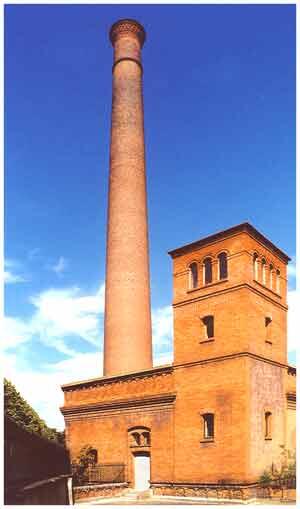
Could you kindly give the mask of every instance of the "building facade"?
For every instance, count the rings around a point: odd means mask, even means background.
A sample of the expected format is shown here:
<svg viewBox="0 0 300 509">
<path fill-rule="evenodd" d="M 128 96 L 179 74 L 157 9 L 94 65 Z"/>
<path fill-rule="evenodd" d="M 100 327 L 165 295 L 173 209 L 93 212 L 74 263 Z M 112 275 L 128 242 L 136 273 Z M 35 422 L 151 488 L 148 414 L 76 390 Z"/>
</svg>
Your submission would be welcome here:
<svg viewBox="0 0 300 509">
<path fill-rule="evenodd" d="M 158 494 L 202 495 L 203 491 L 213 496 L 221 490 L 239 497 L 248 495 L 264 470 L 278 463 L 282 445 L 295 448 L 295 370 L 287 365 L 287 255 L 247 222 L 169 252 L 173 261 L 174 363 L 169 365 L 153 368 L 152 359 L 149 267 L 142 88 L 142 67 L 141 52 L 145 39 L 144 28 L 134 20 L 122 20 L 111 26 L 110 39 L 114 48 L 112 117 L 107 242 L 104 350 L 104 377 L 62 385 L 65 400 L 62 410 L 66 425 L 66 440 L 73 462 L 82 447 L 89 442 L 97 452 L 98 464 L 124 464 L 128 486 L 141 491 L 150 487 Z"/>
<path fill-rule="evenodd" d="M 286 336 L 287 305 L 286 300 L 287 279 L 286 270 L 288 257 L 247 222 L 170 252 L 173 261 L 174 307 L 174 364 L 117 376 L 106 377 L 64 385 L 65 404 L 62 410 L 65 417 L 67 442 L 72 458 L 76 457 L 81 447 L 88 441 L 98 452 L 98 461 L 102 463 L 122 463 L 126 465 L 126 477 L 130 486 L 137 489 L 152 486 L 157 493 L 176 493 L 199 494 L 203 488 L 221 486 L 233 489 L 249 488 L 257 482 L 264 469 L 278 463 L 282 445 L 295 449 L 295 370 L 287 365 Z M 145 472 L 142 480 L 139 471 Z"/>
</svg>

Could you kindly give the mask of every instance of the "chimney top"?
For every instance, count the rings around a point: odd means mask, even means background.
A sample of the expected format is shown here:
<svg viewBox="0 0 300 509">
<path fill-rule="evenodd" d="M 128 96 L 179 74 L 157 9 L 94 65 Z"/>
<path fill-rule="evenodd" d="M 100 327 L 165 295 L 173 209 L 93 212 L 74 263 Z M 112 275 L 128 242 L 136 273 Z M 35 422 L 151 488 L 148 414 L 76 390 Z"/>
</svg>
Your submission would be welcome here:
<svg viewBox="0 0 300 509">
<path fill-rule="evenodd" d="M 129 32 L 137 36 L 142 47 L 144 43 L 146 37 L 146 33 L 143 27 L 140 23 L 135 20 L 131 19 L 121 19 L 114 23 L 111 28 L 109 34 L 110 40 L 113 46 L 119 35 L 127 35 Z"/>
</svg>

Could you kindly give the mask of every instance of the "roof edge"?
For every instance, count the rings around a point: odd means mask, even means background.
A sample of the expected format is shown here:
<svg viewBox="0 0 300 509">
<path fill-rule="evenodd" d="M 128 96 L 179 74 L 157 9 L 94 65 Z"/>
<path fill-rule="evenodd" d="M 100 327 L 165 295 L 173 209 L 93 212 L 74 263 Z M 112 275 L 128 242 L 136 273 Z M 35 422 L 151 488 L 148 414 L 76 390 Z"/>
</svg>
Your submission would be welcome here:
<svg viewBox="0 0 300 509">
<path fill-rule="evenodd" d="M 273 251 L 286 263 L 291 260 L 291 258 L 260 232 L 248 222 L 244 222 L 224 230 L 222 230 L 198 240 L 167 252 L 173 258 L 174 258 L 184 253 L 192 250 L 198 248 L 208 245 L 224 238 L 227 238 L 237 233 L 242 232 L 246 232 L 257 240 L 262 243 L 268 248 Z"/>
</svg>

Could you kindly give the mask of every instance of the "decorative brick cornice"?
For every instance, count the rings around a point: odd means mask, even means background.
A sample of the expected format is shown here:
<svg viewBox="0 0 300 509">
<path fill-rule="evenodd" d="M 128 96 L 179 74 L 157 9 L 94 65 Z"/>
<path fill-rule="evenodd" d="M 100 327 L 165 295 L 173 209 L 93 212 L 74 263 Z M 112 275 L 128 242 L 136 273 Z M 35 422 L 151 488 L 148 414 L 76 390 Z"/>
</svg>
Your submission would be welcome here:
<svg viewBox="0 0 300 509">
<path fill-rule="evenodd" d="M 135 398 L 110 401 L 111 402 L 86 404 L 73 406 L 61 407 L 60 409 L 67 421 L 73 418 L 90 417 L 95 417 L 101 414 L 104 414 L 130 410 L 138 410 L 139 408 L 158 409 L 171 407 L 176 398 L 176 393 L 168 393 L 155 396 L 147 396 Z"/>
<path fill-rule="evenodd" d="M 288 375 L 295 376 L 296 376 L 296 367 L 290 366 L 288 366 Z"/>
<path fill-rule="evenodd" d="M 244 232 L 248 233 L 250 236 L 274 253 L 282 260 L 286 263 L 290 260 L 290 257 L 269 240 L 269 239 L 262 234 L 248 222 L 245 222 L 214 234 L 203 238 L 199 240 L 170 251 L 167 253 L 173 258 L 179 256 L 188 252 L 196 250 L 208 245 Z"/>
<path fill-rule="evenodd" d="M 63 392 L 71 391 L 88 388 L 101 387 L 107 385 L 118 384 L 132 381 L 136 380 L 154 378 L 160 377 L 164 377 L 171 374 L 173 370 L 172 364 L 167 366 L 161 366 L 147 370 L 126 374 L 120 375 L 103 377 L 68 383 L 61 386 Z"/>
<path fill-rule="evenodd" d="M 146 33 L 142 25 L 135 20 L 131 19 L 122 19 L 113 24 L 110 30 L 109 37 L 113 46 L 118 36 L 133 34 L 138 37 L 141 47 L 143 46 L 146 37 Z"/>
</svg>

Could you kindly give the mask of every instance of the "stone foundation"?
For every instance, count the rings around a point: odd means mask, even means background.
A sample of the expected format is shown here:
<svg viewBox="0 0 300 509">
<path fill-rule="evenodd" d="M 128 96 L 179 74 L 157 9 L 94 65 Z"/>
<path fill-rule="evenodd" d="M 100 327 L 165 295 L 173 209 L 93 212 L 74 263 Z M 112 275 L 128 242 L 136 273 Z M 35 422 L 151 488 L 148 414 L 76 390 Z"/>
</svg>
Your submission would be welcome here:
<svg viewBox="0 0 300 509">
<path fill-rule="evenodd" d="M 296 489 L 278 488 L 273 487 L 263 488 L 257 484 L 245 485 L 207 485 L 185 484 L 173 484 L 152 484 L 153 496 L 195 497 L 215 501 L 234 501 L 247 502 L 254 501 L 258 499 L 270 499 L 296 501 Z"/>
<path fill-rule="evenodd" d="M 103 497 L 117 497 L 123 495 L 127 491 L 128 487 L 128 483 L 116 483 L 112 484 L 106 484 L 90 485 L 74 487 L 73 490 L 74 502 L 81 501 L 92 498 Z"/>
</svg>

